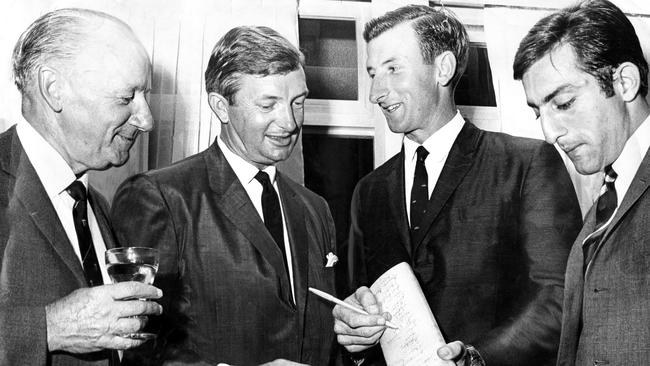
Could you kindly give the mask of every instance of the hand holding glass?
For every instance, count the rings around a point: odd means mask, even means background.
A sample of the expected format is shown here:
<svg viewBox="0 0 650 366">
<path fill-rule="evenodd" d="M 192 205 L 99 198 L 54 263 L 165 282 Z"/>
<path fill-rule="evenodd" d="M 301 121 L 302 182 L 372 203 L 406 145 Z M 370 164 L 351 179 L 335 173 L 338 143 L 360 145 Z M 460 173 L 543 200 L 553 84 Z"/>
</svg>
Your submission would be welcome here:
<svg viewBox="0 0 650 366">
<path fill-rule="evenodd" d="M 123 247 L 106 250 L 105 256 L 108 273 L 113 283 L 132 281 L 142 282 L 149 285 L 153 284 L 155 275 L 157 271 L 159 263 L 159 255 L 157 249 L 145 247 Z M 155 338 L 155 334 L 151 333 L 140 332 L 138 333 L 132 333 L 121 335 L 125 337 L 137 339 L 151 339 Z"/>
</svg>

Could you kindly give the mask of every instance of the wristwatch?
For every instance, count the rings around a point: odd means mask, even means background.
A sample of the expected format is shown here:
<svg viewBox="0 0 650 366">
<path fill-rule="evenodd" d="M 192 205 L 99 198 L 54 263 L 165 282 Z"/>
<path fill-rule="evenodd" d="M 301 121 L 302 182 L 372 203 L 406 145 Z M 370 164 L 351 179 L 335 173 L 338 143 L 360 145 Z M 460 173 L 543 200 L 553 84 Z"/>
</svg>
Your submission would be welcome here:
<svg viewBox="0 0 650 366">
<path fill-rule="evenodd" d="M 360 352 L 356 353 L 349 352 L 349 357 L 352 362 L 355 366 L 362 366 L 366 359 L 366 354 L 365 350 Z"/>
<path fill-rule="evenodd" d="M 465 360 L 465 366 L 487 366 L 477 349 L 470 345 L 466 345 L 466 349 L 465 357 L 464 362 Z"/>
</svg>

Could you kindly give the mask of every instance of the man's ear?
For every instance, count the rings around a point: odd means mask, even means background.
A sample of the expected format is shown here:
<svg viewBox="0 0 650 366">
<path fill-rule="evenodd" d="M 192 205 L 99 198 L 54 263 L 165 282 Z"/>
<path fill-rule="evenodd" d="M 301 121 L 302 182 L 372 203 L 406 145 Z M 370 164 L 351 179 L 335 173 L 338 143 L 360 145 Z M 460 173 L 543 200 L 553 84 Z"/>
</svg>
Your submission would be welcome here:
<svg viewBox="0 0 650 366">
<path fill-rule="evenodd" d="M 630 62 L 624 62 L 616 68 L 613 78 L 614 89 L 620 94 L 625 102 L 629 102 L 633 100 L 637 97 L 641 83 L 641 79 L 638 67 L 634 64 Z"/>
<path fill-rule="evenodd" d="M 42 65 L 37 72 L 37 81 L 40 95 L 41 95 L 47 104 L 55 113 L 59 113 L 63 108 L 63 93 L 64 81 L 61 74 L 56 70 Z"/>
<path fill-rule="evenodd" d="M 439 83 L 444 86 L 449 86 L 454 76 L 456 70 L 457 62 L 455 57 L 451 51 L 445 51 L 438 55 L 434 60 L 436 67 L 436 76 Z"/>
<path fill-rule="evenodd" d="M 221 123 L 228 123 L 229 121 L 228 109 L 229 103 L 225 97 L 218 93 L 214 92 L 210 92 L 208 95 L 208 101 L 210 106 L 212 110 L 219 119 Z"/>
</svg>

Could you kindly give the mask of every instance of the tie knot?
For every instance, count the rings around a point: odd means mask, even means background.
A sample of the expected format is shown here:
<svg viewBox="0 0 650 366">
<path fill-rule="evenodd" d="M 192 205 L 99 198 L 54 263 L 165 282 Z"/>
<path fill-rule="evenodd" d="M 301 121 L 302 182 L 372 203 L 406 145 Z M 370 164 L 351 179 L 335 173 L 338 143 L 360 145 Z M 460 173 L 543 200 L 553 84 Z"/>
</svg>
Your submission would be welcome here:
<svg viewBox="0 0 650 366">
<path fill-rule="evenodd" d="M 418 161 L 423 162 L 424 162 L 429 153 L 423 146 L 419 146 L 416 150 L 417 158 Z"/>
<path fill-rule="evenodd" d="M 609 165 L 605 167 L 605 183 L 612 183 L 616 180 L 617 176 L 617 174 L 613 169 L 611 165 Z"/>
<path fill-rule="evenodd" d="M 82 182 L 76 179 L 73 183 L 66 188 L 67 193 L 77 202 L 80 201 L 86 201 L 87 197 L 87 193 L 86 188 Z"/>
<path fill-rule="evenodd" d="M 256 181 L 257 180 L 261 183 L 264 188 L 268 187 L 272 187 L 269 176 L 266 172 L 259 170 L 255 177 Z"/>
</svg>

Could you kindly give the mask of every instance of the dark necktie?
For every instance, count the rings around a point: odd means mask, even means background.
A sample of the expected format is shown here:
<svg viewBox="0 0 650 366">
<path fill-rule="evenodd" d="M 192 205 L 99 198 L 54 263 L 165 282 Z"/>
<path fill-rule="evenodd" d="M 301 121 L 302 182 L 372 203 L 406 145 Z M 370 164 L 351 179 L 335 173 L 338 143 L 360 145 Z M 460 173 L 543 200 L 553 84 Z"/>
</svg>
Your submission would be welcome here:
<svg viewBox="0 0 650 366">
<path fill-rule="evenodd" d="M 255 177 L 261 184 L 263 188 L 262 197 L 262 208 L 265 226 L 268 230 L 283 254 L 285 268 L 289 274 L 286 255 L 285 251 L 283 231 L 282 217 L 279 199 L 277 194 L 266 172 L 259 171 Z"/>
<path fill-rule="evenodd" d="M 419 146 L 416 151 L 417 157 L 411 193 L 410 208 L 410 215 L 411 231 L 412 237 L 420 229 L 419 225 L 426 211 L 428 200 L 428 176 L 425 165 L 425 160 L 429 153 L 423 146 Z"/>
<path fill-rule="evenodd" d="M 614 183 L 617 177 L 617 175 L 610 165 L 605 168 L 605 178 L 596 206 L 596 223 L 595 230 L 585 241 L 583 245 L 584 264 L 583 269 L 585 272 L 588 265 L 592 259 L 595 251 L 606 230 L 605 224 L 607 223 L 613 214 L 617 206 L 617 196 Z"/>
<path fill-rule="evenodd" d="M 73 218 L 83 265 L 84 272 L 87 282 L 90 287 L 102 285 L 103 282 L 97 257 L 92 240 L 87 214 L 87 193 L 84 184 L 76 179 L 65 191 L 76 201 L 73 207 Z"/>
</svg>

